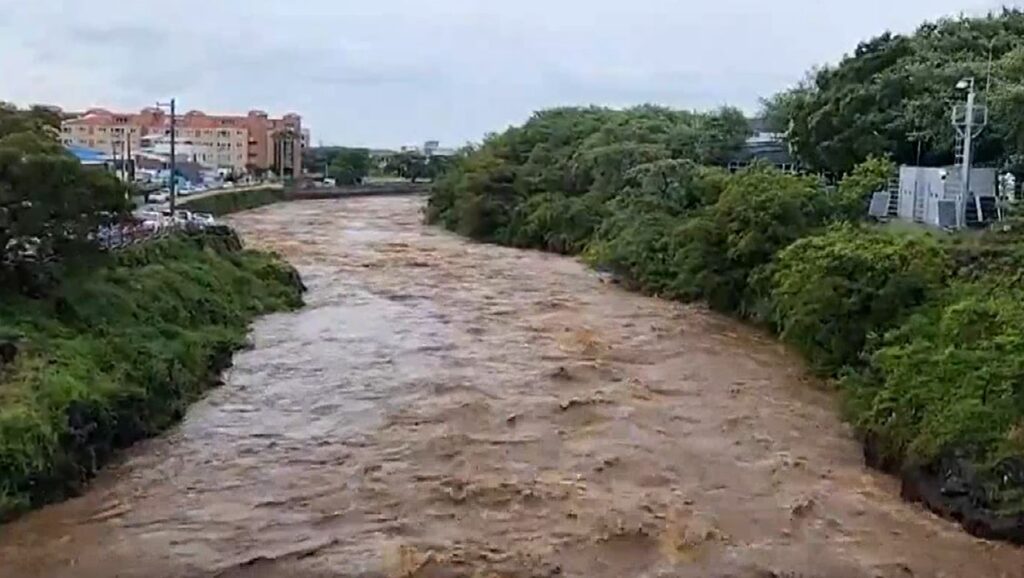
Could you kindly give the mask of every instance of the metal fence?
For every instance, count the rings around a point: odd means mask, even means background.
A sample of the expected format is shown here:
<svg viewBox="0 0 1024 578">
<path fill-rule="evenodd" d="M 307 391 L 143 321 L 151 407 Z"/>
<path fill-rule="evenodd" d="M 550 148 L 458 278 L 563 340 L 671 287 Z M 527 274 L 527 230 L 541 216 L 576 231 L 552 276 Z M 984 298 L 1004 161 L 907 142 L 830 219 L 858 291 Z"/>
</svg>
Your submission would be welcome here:
<svg viewBox="0 0 1024 578">
<path fill-rule="evenodd" d="M 205 226 L 195 223 L 179 223 L 175 222 L 152 226 L 135 223 L 111 226 L 99 232 L 96 239 L 101 248 L 110 251 L 115 251 L 154 240 L 165 238 L 172 235 L 184 232 L 195 232 L 203 230 Z"/>
</svg>

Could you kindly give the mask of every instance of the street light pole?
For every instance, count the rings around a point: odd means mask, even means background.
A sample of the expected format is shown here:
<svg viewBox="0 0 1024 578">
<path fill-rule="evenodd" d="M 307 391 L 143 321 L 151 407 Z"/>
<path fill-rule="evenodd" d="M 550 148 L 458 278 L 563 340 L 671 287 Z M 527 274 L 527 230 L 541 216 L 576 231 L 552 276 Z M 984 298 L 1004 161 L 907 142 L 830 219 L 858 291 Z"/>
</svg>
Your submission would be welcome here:
<svg viewBox="0 0 1024 578">
<path fill-rule="evenodd" d="M 957 151 L 961 174 L 960 175 L 962 191 L 960 193 L 960 205 L 958 209 L 958 224 L 961 228 L 966 226 L 966 209 L 968 200 L 972 194 L 971 187 L 971 170 L 973 162 L 973 141 L 982 133 L 988 122 L 988 108 L 985 104 L 979 105 L 976 101 L 975 78 L 964 78 L 956 84 L 957 90 L 967 90 L 966 105 L 963 109 L 963 119 L 960 118 L 960 105 L 955 105 L 953 111 L 953 124 L 962 140 L 962 149 Z M 980 197 L 975 195 L 973 199 L 979 222 L 984 220 Z M 980 122 L 978 117 L 980 112 Z"/>
<path fill-rule="evenodd" d="M 966 203 L 970 196 L 972 158 L 973 130 L 975 99 L 975 79 L 970 78 L 965 113 L 965 124 L 963 144 L 963 158 L 961 170 L 961 176 L 964 198 L 964 211 L 966 211 Z M 963 224 L 966 225 L 966 216 L 965 214 Z M 980 220 L 981 216 L 979 211 L 978 217 Z"/>
</svg>

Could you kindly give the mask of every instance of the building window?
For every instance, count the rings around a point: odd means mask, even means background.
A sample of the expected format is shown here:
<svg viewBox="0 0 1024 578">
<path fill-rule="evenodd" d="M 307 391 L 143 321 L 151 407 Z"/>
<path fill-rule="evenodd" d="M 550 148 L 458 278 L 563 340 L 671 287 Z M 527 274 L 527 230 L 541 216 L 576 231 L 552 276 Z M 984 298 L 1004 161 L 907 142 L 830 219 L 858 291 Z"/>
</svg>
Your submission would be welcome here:
<svg viewBox="0 0 1024 578">
<path fill-rule="evenodd" d="M 62 133 L 66 134 L 70 134 L 72 131 L 71 127 L 67 126 L 62 126 Z"/>
<path fill-rule="evenodd" d="M 98 129 L 100 133 L 105 133 L 107 132 L 107 128 L 105 127 L 101 127 Z"/>
</svg>

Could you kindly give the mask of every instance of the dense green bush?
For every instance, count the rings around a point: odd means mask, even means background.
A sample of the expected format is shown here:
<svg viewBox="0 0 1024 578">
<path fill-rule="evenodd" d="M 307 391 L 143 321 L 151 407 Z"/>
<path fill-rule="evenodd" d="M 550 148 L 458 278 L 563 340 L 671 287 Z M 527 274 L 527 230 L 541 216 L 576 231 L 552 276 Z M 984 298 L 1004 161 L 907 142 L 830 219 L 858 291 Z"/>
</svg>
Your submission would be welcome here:
<svg viewBox="0 0 1024 578">
<path fill-rule="evenodd" d="M 53 293 L 37 300 L 11 293 L 0 296 L 0 341 L 15 346 L 18 353 L 10 364 L 0 363 L 0 518 L 68 494 L 94 473 L 114 449 L 158 432 L 182 416 L 187 406 L 212 384 L 234 350 L 242 346 L 248 323 L 259 314 L 300 305 L 300 288 L 293 270 L 265 254 L 239 250 L 233 240 L 215 234 L 171 238 L 132 248 L 115 256 L 71 264 Z"/>
<path fill-rule="evenodd" d="M 819 370 L 829 374 L 859 361 L 869 337 L 897 326 L 908 313 L 931 297 L 941 286 L 948 267 L 946 255 L 939 243 L 927 236 L 895 234 L 868 227 L 857 227 L 845 224 L 831 228 L 824 234 L 807 237 L 795 242 L 780 253 L 774 265 L 771 285 L 772 321 L 784 339 L 796 345 Z"/>
<path fill-rule="evenodd" d="M 886 335 L 877 352 L 871 357 L 869 370 L 843 380 L 852 416 L 862 431 L 878 439 L 885 456 L 915 463 L 926 463 L 946 453 L 960 452 L 979 464 L 992 465 L 1005 458 L 1024 456 L 1024 290 L 987 284 L 957 282 L 900 327 Z"/>
<path fill-rule="evenodd" d="M 746 316 L 758 317 L 765 295 L 758 293 L 752 278 L 763 267 L 769 264 L 776 253 L 794 241 L 812 232 L 831 218 L 831 206 L 819 183 L 813 178 L 782 173 L 776 170 L 755 167 L 732 176 L 711 213 L 715 231 L 722 237 L 724 252 L 714 257 L 725 261 L 719 265 L 706 264 L 724 269 L 725 275 L 711 288 L 720 307 L 727 310 L 736 310 Z"/>
</svg>

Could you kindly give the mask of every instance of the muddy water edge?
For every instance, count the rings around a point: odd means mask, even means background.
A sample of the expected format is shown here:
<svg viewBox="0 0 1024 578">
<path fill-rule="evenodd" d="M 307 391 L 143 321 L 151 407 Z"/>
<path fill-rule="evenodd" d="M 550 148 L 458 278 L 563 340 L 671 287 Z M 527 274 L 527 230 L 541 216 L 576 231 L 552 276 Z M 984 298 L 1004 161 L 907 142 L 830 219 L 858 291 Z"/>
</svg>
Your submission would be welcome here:
<svg viewBox="0 0 1024 578">
<path fill-rule="evenodd" d="M 569 258 L 472 243 L 420 223 L 422 199 L 393 197 L 278 204 L 232 218 L 250 245 L 279 251 L 298 267 L 310 289 L 303 311 L 266 317 L 253 327 L 253 348 L 237 355 L 223 386 L 193 407 L 179 428 L 130 450 L 79 498 L 38 511 L 0 528 L 0 576 L 77 578 L 203 576 L 271 577 L 679 577 L 1024 577 L 1024 549 L 973 539 L 954 524 L 900 500 L 898 481 L 863 467 L 860 447 L 836 416 L 833 397 L 805 373 L 799 358 L 757 331 L 702 309 L 640 296 L 603 283 L 587 268 Z"/>
</svg>

